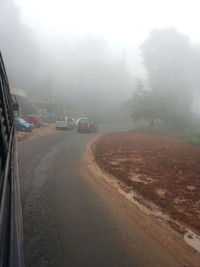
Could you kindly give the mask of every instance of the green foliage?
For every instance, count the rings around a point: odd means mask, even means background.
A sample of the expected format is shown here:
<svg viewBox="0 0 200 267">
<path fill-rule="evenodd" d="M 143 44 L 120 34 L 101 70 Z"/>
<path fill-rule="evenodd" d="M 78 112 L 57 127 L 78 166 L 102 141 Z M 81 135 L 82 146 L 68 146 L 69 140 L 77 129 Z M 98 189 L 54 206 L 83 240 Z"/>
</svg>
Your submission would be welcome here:
<svg viewBox="0 0 200 267">
<path fill-rule="evenodd" d="M 156 122 L 162 122 L 166 128 L 170 129 L 183 130 L 188 121 L 190 112 L 188 110 L 186 115 L 180 108 L 178 104 L 177 104 L 179 100 L 172 94 L 165 92 L 153 89 L 145 89 L 143 84 L 141 80 L 138 80 L 136 87 L 136 89 L 133 94 L 132 98 L 127 102 L 125 104 L 127 110 L 134 122 L 136 122 L 142 119 L 148 122 L 152 128 Z"/>
<path fill-rule="evenodd" d="M 194 88 L 198 88 L 200 83 L 199 75 L 196 70 L 198 65 L 200 67 L 200 53 L 192 45 L 188 37 L 180 33 L 174 29 L 164 29 L 160 30 L 156 29 L 151 34 L 144 42 L 141 47 L 143 59 L 143 62 L 147 70 L 150 89 L 146 90 L 140 80 L 137 84 L 136 89 L 132 98 L 127 104 L 129 113 L 133 120 L 136 121 L 142 118 L 150 123 L 152 127 L 154 121 L 158 120 L 163 122 L 168 129 L 176 130 L 174 129 L 183 130 L 189 124 L 192 112 L 192 106 L 195 90 Z"/>
<path fill-rule="evenodd" d="M 160 119 L 160 115 L 162 111 L 162 105 L 160 100 L 160 96 L 155 92 L 151 90 L 145 90 L 143 84 L 141 80 L 138 80 L 135 91 L 132 98 L 126 104 L 129 113 L 132 119 L 136 122 L 141 119 L 143 119 L 150 123 L 151 126 L 153 126 L 155 118 L 156 119 Z"/>
<path fill-rule="evenodd" d="M 198 133 L 199 134 L 191 135 L 182 135 L 184 134 L 180 135 L 176 135 L 175 137 L 182 140 L 183 141 L 188 144 L 199 145 L 200 145 L 200 134 Z"/>
</svg>

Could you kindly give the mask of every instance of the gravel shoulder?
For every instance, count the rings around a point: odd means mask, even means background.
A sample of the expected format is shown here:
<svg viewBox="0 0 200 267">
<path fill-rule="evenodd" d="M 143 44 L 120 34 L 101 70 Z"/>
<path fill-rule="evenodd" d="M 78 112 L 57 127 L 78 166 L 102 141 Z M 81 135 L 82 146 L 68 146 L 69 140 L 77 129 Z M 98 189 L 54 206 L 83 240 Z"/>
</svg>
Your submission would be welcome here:
<svg viewBox="0 0 200 267">
<path fill-rule="evenodd" d="M 42 137 L 43 136 L 55 133 L 56 131 L 55 126 L 54 124 L 50 124 L 46 123 L 42 125 L 43 126 L 39 128 L 35 128 L 31 131 L 33 132 L 24 132 L 20 131 L 16 133 L 16 138 L 18 142 L 30 141 L 31 140 Z"/>
</svg>

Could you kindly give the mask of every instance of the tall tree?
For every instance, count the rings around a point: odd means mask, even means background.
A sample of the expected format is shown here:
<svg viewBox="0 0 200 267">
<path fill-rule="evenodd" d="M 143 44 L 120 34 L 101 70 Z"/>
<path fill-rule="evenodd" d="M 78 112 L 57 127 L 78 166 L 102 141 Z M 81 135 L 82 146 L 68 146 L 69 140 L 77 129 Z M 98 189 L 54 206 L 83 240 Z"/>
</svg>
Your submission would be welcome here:
<svg viewBox="0 0 200 267">
<path fill-rule="evenodd" d="M 13 0 L 0 0 L 0 49 L 3 54 L 10 82 L 13 86 L 27 91 L 31 94 L 34 94 L 35 89 L 36 89 L 39 77 L 39 52 L 38 47 L 34 39 L 34 35 L 31 29 L 29 28 L 21 22 L 20 9 L 16 5 Z"/>
<path fill-rule="evenodd" d="M 180 33 L 176 30 L 172 28 L 168 29 L 164 29 L 160 30 L 156 29 L 152 31 L 148 39 L 145 40 L 141 47 L 145 67 L 147 68 L 150 86 L 156 90 L 162 91 L 164 94 L 169 95 L 176 97 L 177 101 L 177 105 L 179 105 L 181 111 L 181 106 L 185 108 L 190 108 L 193 99 L 194 87 L 194 62 L 193 57 L 194 49 L 190 42 L 189 38 L 187 36 Z"/>
<path fill-rule="evenodd" d="M 169 29 L 153 30 L 148 38 L 144 42 L 141 47 L 143 59 L 143 61 L 148 73 L 149 84 L 153 91 L 159 92 L 163 99 L 165 104 L 165 108 L 170 110 L 169 114 L 173 114 L 170 118 L 171 122 L 181 118 L 183 122 L 189 119 L 195 93 L 199 85 L 199 71 L 197 67 L 200 63 L 200 52 L 192 44 L 187 36 L 180 33 L 175 29 L 171 28 Z"/>
</svg>

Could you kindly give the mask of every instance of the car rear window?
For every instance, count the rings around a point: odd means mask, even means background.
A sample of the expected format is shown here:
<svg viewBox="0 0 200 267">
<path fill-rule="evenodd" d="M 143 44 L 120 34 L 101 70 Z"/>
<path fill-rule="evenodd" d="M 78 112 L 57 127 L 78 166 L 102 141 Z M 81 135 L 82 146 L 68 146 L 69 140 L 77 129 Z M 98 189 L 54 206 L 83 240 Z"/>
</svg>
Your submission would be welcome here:
<svg viewBox="0 0 200 267">
<path fill-rule="evenodd" d="M 81 123 L 85 123 L 92 122 L 88 119 L 80 119 L 79 122 Z"/>
<path fill-rule="evenodd" d="M 56 120 L 59 121 L 66 121 L 66 117 L 64 116 L 57 116 Z"/>
</svg>

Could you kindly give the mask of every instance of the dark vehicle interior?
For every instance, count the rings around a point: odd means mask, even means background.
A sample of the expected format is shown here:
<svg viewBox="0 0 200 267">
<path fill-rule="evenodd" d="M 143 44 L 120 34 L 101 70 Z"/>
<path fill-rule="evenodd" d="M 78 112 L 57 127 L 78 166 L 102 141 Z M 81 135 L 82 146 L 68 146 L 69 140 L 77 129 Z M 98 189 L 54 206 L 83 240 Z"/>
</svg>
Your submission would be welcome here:
<svg viewBox="0 0 200 267">
<path fill-rule="evenodd" d="M 0 200 L 0 266 L 23 266 L 22 237 L 22 223 L 21 208 L 19 192 L 17 169 L 16 150 L 15 146 L 13 109 L 17 108 L 17 104 L 13 102 L 11 98 L 8 81 L 2 57 L 0 53 L 0 131 Z"/>
</svg>

